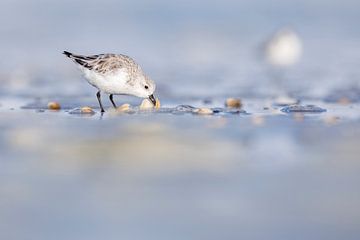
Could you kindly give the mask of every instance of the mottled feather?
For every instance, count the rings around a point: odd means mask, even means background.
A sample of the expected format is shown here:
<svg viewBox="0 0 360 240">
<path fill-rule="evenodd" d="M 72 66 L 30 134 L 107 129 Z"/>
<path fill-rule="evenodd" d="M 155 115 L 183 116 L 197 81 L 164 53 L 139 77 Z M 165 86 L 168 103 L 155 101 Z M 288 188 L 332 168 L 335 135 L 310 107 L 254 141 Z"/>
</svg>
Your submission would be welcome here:
<svg viewBox="0 0 360 240">
<path fill-rule="evenodd" d="M 73 54 L 68 52 L 63 53 L 73 60 L 78 64 L 88 69 L 105 75 L 110 74 L 114 72 L 123 68 L 127 68 L 129 75 L 136 75 L 142 71 L 139 65 L 135 63 L 133 59 L 125 55 L 119 54 L 103 54 L 87 56 Z"/>
</svg>

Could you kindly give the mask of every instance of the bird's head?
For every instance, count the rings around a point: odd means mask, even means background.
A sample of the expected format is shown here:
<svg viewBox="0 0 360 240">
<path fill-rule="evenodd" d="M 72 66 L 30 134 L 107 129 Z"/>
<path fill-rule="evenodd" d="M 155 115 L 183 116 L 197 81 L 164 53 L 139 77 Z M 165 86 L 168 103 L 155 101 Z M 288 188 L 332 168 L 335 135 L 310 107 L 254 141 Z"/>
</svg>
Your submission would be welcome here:
<svg viewBox="0 0 360 240">
<path fill-rule="evenodd" d="M 155 92 L 156 86 L 155 82 L 148 77 L 144 75 L 138 77 L 136 83 L 137 85 L 135 89 L 136 89 L 136 93 L 135 95 L 142 98 L 148 98 L 154 105 L 156 104 L 156 100 L 153 94 Z"/>
</svg>

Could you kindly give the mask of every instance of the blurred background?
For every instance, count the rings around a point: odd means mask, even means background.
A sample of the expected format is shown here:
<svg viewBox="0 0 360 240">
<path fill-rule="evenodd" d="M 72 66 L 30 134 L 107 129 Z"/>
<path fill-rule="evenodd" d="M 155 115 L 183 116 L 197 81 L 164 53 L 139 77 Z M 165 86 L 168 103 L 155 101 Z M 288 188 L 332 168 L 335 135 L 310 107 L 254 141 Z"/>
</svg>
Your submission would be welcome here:
<svg viewBox="0 0 360 240">
<path fill-rule="evenodd" d="M 108 0 L 100 1 L 89 1 L 1 0 L 0 7 L 1 60 L 0 65 L 1 80 L 3 92 L 28 94 L 33 91 L 38 94 L 93 94 L 93 89 L 84 81 L 79 79 L 79 73 L 61 53 L 64 49 L 82 54 L 115 53 L 123 53 L 136 59 L 150 76 L 159 83 L 159 88 L 180 96 L 193 95 L 215 96 L 247 93 L 262 94 L 271 94 L 272 83 L 268 73 L 269 69 L 262 60 L 262 46 L 277 31 L 286 28 L 296 32 L 303 45 L 302 57 L 296 66 L 286 70 L 286 88 L 304 97 L 323 97 L 340 88 L 359 87 L 360 33 L 358 26 L 360 19 L 359 9 L 360 3 L 355 0 L 332 1 L 318 0 L 307 0 L 235 1 L 231 0 L 217 1 L 182 1 L 172 2 L 159 0 L 147 1 Z"/>
<path fill-rule="evenodd" d="M 152 239 L 156 240 L 211 239 L 328 239 L 360 240 L 360 148 L 360 0 L 223 0 L 219 1 L 111 0 L 96 1 L 88 0 L 0 0 L 0 240 L 71 239 L 77 240 L 114 239 Z M 108 111 L 100 116 L 94 89 L 83 79 L 73 63 L 62 54 L 63 49 L 80 54 L 120 53 L 132 56 L 157 83 L 156 93 L 163 105 L 159 111 L 118 114 L 111 109 L 107 97 L 102 97 Z M 207 117 L 175 110 L 191 108 L 181 104 L 218 109 L 218 113 Z M 229 109 L 223 106 L 227 97 L 241 98 L 242 109 Z M 303 109 L 320 111 L 290 113 L 280 109 L 299 101 Z M 141 99 L 115 96 L 118 105 L 128 102 L 137 107 Z M 73 114 L 73 109 L 88 105 L 94 108 L 94 114 Z M 62 108 L 58 110 L 48 110 L 48 101 L 58 101 Z"/>
</svg>

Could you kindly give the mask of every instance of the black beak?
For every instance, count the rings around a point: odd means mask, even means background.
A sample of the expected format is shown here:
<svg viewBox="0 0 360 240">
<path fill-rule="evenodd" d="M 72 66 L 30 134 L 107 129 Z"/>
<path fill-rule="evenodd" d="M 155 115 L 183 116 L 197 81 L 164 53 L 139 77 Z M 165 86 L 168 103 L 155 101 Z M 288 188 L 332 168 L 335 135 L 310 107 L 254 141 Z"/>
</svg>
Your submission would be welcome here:
<svg viewBox="0 0 360 240">
<path fill-rule="evenodd" d="M 153 103 L 154 107 L 156 104 L 156 100 L 153 95 L 153 94 L 149 96 L 149 100 Z"/>
</svg>

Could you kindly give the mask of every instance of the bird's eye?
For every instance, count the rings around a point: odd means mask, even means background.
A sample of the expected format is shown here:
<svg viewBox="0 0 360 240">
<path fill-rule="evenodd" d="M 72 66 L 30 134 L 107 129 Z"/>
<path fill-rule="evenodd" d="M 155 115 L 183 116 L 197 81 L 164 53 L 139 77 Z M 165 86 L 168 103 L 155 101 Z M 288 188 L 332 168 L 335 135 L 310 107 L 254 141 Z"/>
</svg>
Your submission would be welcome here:
<svg viewBox="0 0 360 240">
<path fill-rule="evenodd" d="M 149 88 L 146 84 L 145 87 L 145 89 L 148 89 Z"/>
</svg>

